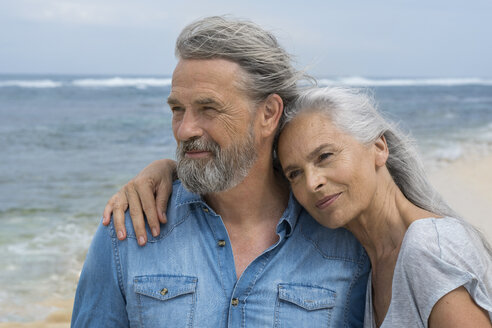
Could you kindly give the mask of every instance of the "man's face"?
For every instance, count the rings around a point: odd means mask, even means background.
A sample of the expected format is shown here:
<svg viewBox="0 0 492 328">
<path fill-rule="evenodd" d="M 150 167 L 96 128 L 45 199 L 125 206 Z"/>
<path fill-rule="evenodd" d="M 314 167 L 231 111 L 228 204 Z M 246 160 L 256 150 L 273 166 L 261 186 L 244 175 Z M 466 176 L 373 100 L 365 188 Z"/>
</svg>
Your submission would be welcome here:
<svg viewBox="0 0 492 328">
<path fill-rule="evenodd" d="M 177 143 L 178 176 L 187 189 L 198 194 L 204 194 L 223 191 L 234 187 L 245 178 L 256 159 L 256 154 L 253 121 L 253 103 L 238 87 L 239 78 L 243 73 L 238 64 L 222 59 L 213 59 L 209 60 L 180 60 L 173 74 L 171 95 L 167 99 L 173 113 L 172 127 Z"/>
</svg>

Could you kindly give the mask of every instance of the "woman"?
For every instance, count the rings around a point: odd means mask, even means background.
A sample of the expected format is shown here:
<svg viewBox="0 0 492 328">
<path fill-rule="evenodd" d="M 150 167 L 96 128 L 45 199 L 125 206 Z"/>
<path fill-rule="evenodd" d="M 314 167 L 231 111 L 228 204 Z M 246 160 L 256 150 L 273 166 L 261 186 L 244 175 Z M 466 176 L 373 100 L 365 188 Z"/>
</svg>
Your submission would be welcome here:
<svg viewBox="0 0 492 328">
<path fill-rule="evenodd" d="M 304 93 L 286 113 L 287 118 L 279 138 L 278 151 L 283 170 L 297 199 L 319 223 L 330 228 L 346 227 L 362 244 L 370 257 L 372 269 L 367 289 L 365 327 L 490 327 L 492 318 L 492 262 L 490 249 L 473 228 L 462 220 L 444 203 L 427 181 L 421 164 L 408 139 L 378 114 L 368 97 L 353 91 L 333 88 L 329 89 L 311 89 Z"/>
<path fill-rule="evenodd" d="M 379 115 L 368 97 L 353 90 L 334 88 L 314 88 L 303 92 L 295 104 L 286 110 L 286 116 L 278 142 L 278 156 L 284 172 L 297 199 L 314 218 L 323 225 L 330 228 L 344 227 L 352 232 L 365 248 L 371 261 L 372 269 L 367 289 L 365 327 L 492 327 L 492 253 L 489 246 L 475 229 L 459 218 L 441 199 L 427 181 L 421 164 L 408 139 Z"/>
</svg>

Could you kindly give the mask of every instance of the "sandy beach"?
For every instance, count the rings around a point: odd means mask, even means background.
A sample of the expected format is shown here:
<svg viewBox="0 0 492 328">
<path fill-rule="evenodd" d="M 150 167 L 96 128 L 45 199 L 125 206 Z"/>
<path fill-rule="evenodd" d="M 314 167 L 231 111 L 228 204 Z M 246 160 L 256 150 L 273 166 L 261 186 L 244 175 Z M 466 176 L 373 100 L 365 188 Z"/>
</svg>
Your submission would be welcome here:
<svg viewBox="0 0 492 328">
<path fill-rule="evenodd" d="M 491 244 L 492 242 L 492 220 L 491 216 L 492 210 L 492 155 L 485 156 L 475 155 L 471 155 L 461 159 L 441 169 L 437 169 L 429 172 L 429 177 L 432 183 L 452 208 L 454 209 L 468 221 L 480 229 Z"/>
<path fill-rule="evenodd" d="M 73 299 L 47 299 L 42 305 L 46 306 L 47 312 L 49 313 L 45 319 L 41 321 L 26 322 L 22 323 L 18 322 L 14 322 L 0 323 L 0 328 L 65 328 L 70 327 L 71 313 L 73 305 Z"/>
<path fill-rule="evenodd" d="M 492 213 L 492 169 L 492 155 L 487 157 L 474 156 L 468 157 L 446 165 L 442 168 L 433 170 L 429 172 L 429 176 L 433 184 L 454 209 L 481 230 L 489 241 L 492 243 L 492 221 L 489 214 Z M 49 313 L 45 320 L 25 323 L 0 323 L 0 328 L 38 328 L 51 327 L 56 328 L 69 327 L 72 307 L 73 303 L 72 300 L 66 300 L 57 299 L 55 300 L 49 300 L 44 303 Z"/>
</svg>

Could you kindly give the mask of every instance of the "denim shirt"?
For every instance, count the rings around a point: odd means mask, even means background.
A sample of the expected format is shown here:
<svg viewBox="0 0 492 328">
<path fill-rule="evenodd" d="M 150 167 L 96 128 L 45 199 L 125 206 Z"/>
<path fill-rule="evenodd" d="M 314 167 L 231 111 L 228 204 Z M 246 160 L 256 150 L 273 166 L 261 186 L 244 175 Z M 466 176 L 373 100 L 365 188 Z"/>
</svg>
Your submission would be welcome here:
<svg viewBox="0 0 492 328">
<path fill-rule="evenodd" d="M 113 224 L 107 227 L 100 225 L 89 249 L 77 289 L 71 327 L 314 327 L 362 327 L 363 322 L 366 286 L 370 266 L 366 253 L 351 233 L 344 229 L 325 229 L 305 212 L 291 194 L 288 206 L 277 224 L 278 242 L 266 250 L 247 267 L 237 280 L 233 254 L 227 231 L 221 218 L 198 195 L 188 192 L 178 180 L 174 185 L 167 212 L 168 223 L 161 226 L 160 236 L 152 237 L 147 226 L 148 244 L 143 248 L 138 245 L 128 212 L 126 218 L 127 240 L 118 241 Z"/>
</svg>

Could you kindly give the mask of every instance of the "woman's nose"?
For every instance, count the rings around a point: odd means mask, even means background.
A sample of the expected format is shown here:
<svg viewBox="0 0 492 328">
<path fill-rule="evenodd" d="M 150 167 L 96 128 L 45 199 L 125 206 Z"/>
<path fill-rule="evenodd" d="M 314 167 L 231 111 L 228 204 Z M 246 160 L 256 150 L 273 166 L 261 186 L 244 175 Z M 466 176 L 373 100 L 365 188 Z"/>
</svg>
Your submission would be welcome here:
<svg viewBox="0 0 492 328">
<path fill-rule="evenodd" d="M 326 182 L 324 178 L 319 170 L 309 170 L 307 174 L 307 183 L 309 190 L 314 191 L 318 191 L 323 187 Z"/>
</svg>

